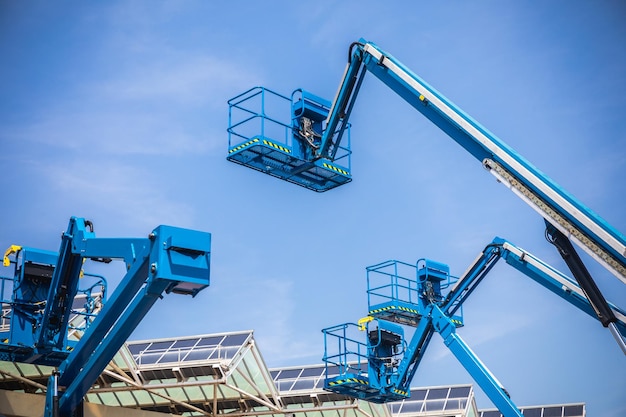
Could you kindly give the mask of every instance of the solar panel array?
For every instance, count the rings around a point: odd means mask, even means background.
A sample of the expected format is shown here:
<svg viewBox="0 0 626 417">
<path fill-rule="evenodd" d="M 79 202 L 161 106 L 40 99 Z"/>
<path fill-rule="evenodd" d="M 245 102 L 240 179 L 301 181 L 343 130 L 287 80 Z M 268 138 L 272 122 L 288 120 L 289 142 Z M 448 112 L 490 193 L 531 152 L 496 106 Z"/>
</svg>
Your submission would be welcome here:
<svg viewBox="0 0 626 417">
<path fill-rule="evenodd" d="M 199 336 L 127 342 L 124 356 L 119 354 L 118 367 L 129 366 L 127 375 L 138 375 L 149 390 L 138 390 L 131 386 L 126 390 L 122 389 L 114 374 L 103 374 L 103 384 L 92 389 L 88 395 L 88 402 L 143 408 L 151 411 L 189 413 L 189 407 L 201 408 L 203 413 L 228 413 L 251 416 L 258 410 L 269 417 L 274 417 L 298 410 L 303 417 L 355 417 L 364 412 L 371 415 L 403 417 L 443 417 L 450 416 L 503 417 L 498 410 L 477 411 L 472 384 L 411 389 L 411 396 L 404 400 L 387 404 L 387 409 L 367 409 L 374 404 L 365 403 L 345 414 L 344 396 L 323 390 L 326 367 L 321 365 L 267 369 L 257 350 L 252 330 Z M 585 405 L 582 403 L 521 408 L 524 417 L 586 417 Z M 213 371 L 217 363 L 220 370 L 233 365 L 238 371 L 229 372 L 226 385 L 210 385 L 216 381 Z M 11 372 L 45 380 L 45 375 L 20 368 Z M 271 412 L 263 401 L 279 404 L 286 408 L 278 412 Z M 9 388 L 10 380 L 0 378 L 0 388 Z M 339 375 L 337 367 L 328 367 L 329 376 Z M 127 363 L 120 360 L 123 356 L 129 359 Z M 265 400 L 259 398 L 258 393 L 263 393 Z"/>
<path fill-rule="evenodd" d="M 207 362 L 231 359 L 240 350 L 242 346 L 252 335 L 251 330 L 246 332 L 221 334 L 171 339 L 160 339 L 149 341 L 127 342 L 127 346 L 137 364 L 141 366 L 150 365 L 166 365 L 194 362 Z"/>
<path fill-rule="evenodd" d="M 582 404 L 555 405 L 536 407 L 521 408 L 521 411 L 524 417 L 585 417 L 586 413 L 585 409 L 585 405 L 581 403 Z M 495 410 L 484 410 L 486 411 L 481 411 L 479 417 L 503 417 L 499 411 Z"/>
<path fill-rule="evenodd" d="M 472 403 L 473 394 L 471 385 L 464 385 L 462 386 L 419 388 L 412 388 L 410 398 L 390 404 L 390 408 L 393 415 L 410 415 L 420 413 L 427 413 L 435 415 L 464 413 Z"/>
<path fill-rule="evenodd" d="M 435 415 L 460 413 L 464 414 L 472 401 L 473 393 L 471 384 L 461 386 L 420 388 L 412 388 L 410 398 L 389 404 L 391 413 L 395 415 L 411 415 L 421 413 L 429 413 Z M 270 373 L 279 391 L 284 394 L 302 390 L 321 390 L 324 386 L 325 370 L 324 365 L 304 367 L 273 369 Z M 339 374 L 336 368 L 329 368 L 329 374 Z"/>
</svg>

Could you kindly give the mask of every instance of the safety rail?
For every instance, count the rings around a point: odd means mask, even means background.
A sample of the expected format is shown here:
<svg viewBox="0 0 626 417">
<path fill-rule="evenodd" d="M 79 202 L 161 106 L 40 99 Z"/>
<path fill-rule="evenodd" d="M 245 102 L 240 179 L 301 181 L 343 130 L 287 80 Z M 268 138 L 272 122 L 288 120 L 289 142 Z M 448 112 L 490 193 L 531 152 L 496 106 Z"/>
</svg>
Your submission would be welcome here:
<svg viewBox="0 0 626 417">
<path fill-rule="evenodd" d="M 5 277 L 0 275 L 0 334 L 10 331 L 10 317 L 12 297 L 13 285 L 13 278 Z"/>
<path fill-rule="evenodd" d="M 73 302 L 68 329 L 68 337 L 77 333 L 82 334 L 87 329 L 97 316 L 106 300 L 107 294 L 107 282 L 104 276 L 96 274 L 83 272 L 83 278 L 90 277 L 95 278 L 95 282 L 83 289 L 79 288 Z M 81 305 L 78 301 L 82 301 Z"/>
<path fill-rule="evenodd" d="M 368 317 L 360 320 L 358 324 L 347 323 L 323 329 L 325 347 L 323 360 L 325 364 L 325 372 L 324 389 L 333 392 L 343 395 L 347 395 L 375 403 L 380 403 L 404 399 L 410 396 L 408 389 L 399 389 L 394 386 L 395 381 L 399 378 L 399 365 L 406 346 L 401 326 L 385 320 L 378 320 Z M 358 339 L 366 339 L 365 343 Z"/>
<path fill-rule="evenodd" d="M 363 334 L 360 326 L 354 323 L 346 323 L 323 329 L 325 350 L 324 351 L 323 361 L 325 364 L 325 372 L 327 376 L 334 375 L 330 383 L 337 378 L 342 378 L 347 375 L 367 378 L 368 360 L 368 345 L 359 339 L 363 339 Z"/>
<path fill-rule="evenodd" d="M 11 277 L 0 276 L 0 303 L 9 303 L 12 301 L 13 283 L 14 279 Z"/>
<path fill-rule="evenodd" d="M 420 258 L 415 264 L 411 264 L 396 260 L 389 260 L 366 268 L 367 278 L 368 314 L 377 318 L 388 320 L 405 325 L 416 327 L 422 317 L 426 304 L 434 302 L 441 305 L 449 288 L 458 281 L 458 277 L 452 276 L 447 265 L 424 258 Z M 463 323 L 462 305 L 454 316 L 455 323 L 460 327 Z"/>
<path fill-rule="evenodd" d="M 288 147 L 292 147 L 292 122 L 286 123 L 274 115 L 290 114 L 291 98 L 285 96 L 263 87 L 253 87 L 228 101 L 229 109 L 228 145 L 229 149 L 238 144 L 240 140 L 247 141 L 256 136 L 271 138 Z"/>
<path fill-rule="evenodd" d="M 229 109 L 228 144 L 228 160 L 318 192 L 323 192 L 351 181 L 350 166 L 350 133 L 349 124 L 341 133 L 346 146 L 338 146 L 336 158 L 331 159 L 318 156 L 320 139 L 331 104 L 317 96 L 300 89 L 294 91 L 290 98 L 263 87 L 254 87 L 228 101 Z M 285 119 L 287 114 L 291 114 L 290 119 Z"/>
<path fill-rule="evenodd" d="M 412 304 L 417 304 L 419 300 L 419 294 L 416 265 L 411 264 L 395 260 L 389 260 L 366 268 L 367 282 L 368 308 L 371 310 L 373 306 L 380 304 L 387 301 L 400 301 Z"/>
</svg>

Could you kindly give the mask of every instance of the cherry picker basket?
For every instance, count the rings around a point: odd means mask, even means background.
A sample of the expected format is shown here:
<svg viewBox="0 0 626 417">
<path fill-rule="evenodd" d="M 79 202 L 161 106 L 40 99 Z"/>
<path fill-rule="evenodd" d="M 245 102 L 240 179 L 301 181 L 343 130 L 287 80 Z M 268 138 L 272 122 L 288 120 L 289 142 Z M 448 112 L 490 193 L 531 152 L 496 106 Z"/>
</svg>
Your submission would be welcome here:
<svg viewBox="0 0 626 417">
<path fill-rule="evenodd" d="M 330 108 L 329 102 L 303 90 L 296 90 L 288 97 L 262 87 L 255 87 L 227 101 L 229 105 L 229 139 L 227 160 L 242 165 L 318 192 L 323 192 L 350 182 L 352 178 L 350 172 L 350 134 L 348 125 L 344 133 L 346 146 L 340 146 L 333 160 L 318 156 L 319 143 Z M 285 114 L 292 117 L 286 120 Z"/>
</svg>

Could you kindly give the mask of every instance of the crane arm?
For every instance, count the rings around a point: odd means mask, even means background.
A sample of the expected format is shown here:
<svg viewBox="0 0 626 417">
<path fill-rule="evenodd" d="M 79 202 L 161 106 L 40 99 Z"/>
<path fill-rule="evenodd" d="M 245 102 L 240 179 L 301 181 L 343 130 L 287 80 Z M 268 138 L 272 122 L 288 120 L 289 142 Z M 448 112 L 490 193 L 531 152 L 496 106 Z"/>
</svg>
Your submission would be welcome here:
<svg viewBox="0 0 626 417">
<path fill-rule="evenodd" d="M 85 394 L 152 306 L 161 297 L 163 292 L 170 293 L 186 294 L 194 296 L 209 285 L 209 272 L 211 237 L 209 233 L 162 225 L 154 229 L 147 239 L 105 239 L 82 248 L 81 255 L 87 258 L 94 257 L 123 257 L 127 262 L 128 270 L 126 275 L 69 356 L 59 366 L 59 375 L 53 376 L 49 382 L 51 386 L 61 386 L 66 387 L 58 399 L 58 407 L 62 416 L 71 415 L 80 404 Z"/>
<path fill-rule="evenodd" d="M 0 359 L 59 367 L 49 378 L 45 413 L 46 417 L 65 417 L 82 415 L 82 403 L 84 396 L 146 314 L 163 293 L 174 293 L 194 296 L 210 284 L 210 263 L 211 233 L 163 225 L 157 227 L 145 238 L 96 238 L 91 222 L 73 216 L 64 234 L 58 254 L 30 248 L 12 246 L 5 254 L 4 264 L 15 264 L 13 299 L 8 303 L 12 309 L 8 339 L 0 344 Z M 107 263 L 113 260 L 124 260 L 126 274 L 112 295 L 99 312 L 91 317 L 78 341 L 68 342 L 68 331 L 71 313 L 76 314 L 75 307 L 79 279 L 83 274 L 83 262 L 88 259 Z"/>
<path fill-rule="evenodd" d="M 397 369 L 396 384 L 395 388 L 403 392 L 408 392 L 413 377 L 434 333 L 439 333 L 443 339 L 445 344 L 503 414 L 517 416 L 519 414 L 502 385 L 491 373 L 456 332 L 456 325 L 453 318 L 458 310 L 477 286 L 485 278 L 500 259 L 504 259 L 506 263 L 513 267 L 582 311 L 604 323 L 603 318 L 610 315 L 613 319 L 608 327 L 620 346 L 624 351 L 624 340 L 626 336 L 626 311 L 609 302 L 605 302 L 609 313 L 597 314 L 596 307 L 578 283 L 530 253 L 503 239 L 496 237 L 478 256 L 461 277 L 457 280 L 441 303 L 431 303 L 414 307 L 421 317 Z"/>
<path fill-rule="evenodd" d="M 476 287 L 496 264 L 499 259 L 504 259 L 506 263 L 513 267 L 580 310 L 597 319 L 606 327 L 610 327 L 611 332 L 624 352 L 626 354 L 626 346 L 624 340 L 626 336 L 626 312 L 619 307 L 607 301 L 600 294 L 601 302 L 595 299 L 591 290 L 587 290 L 577 282 L 530 253 L 506 240 L 496 237 L 481 253 L 451 289 L 442 305 L 442 309 L 448 316 L 452 316 Z M 599 305 L 603 300 L 604 304 L 599 314 Z"/>
<path fill-rule="evenodd" d="M 350 60 L 327 120 L 327 128 L 322 136 L 320 157 L 333 159 L 332 150 L 338 148 L 340 139 L 337 128 L 346 124 L 361 84 L 365 72 L 369 71 L 426 117 L 477 159 L 501 182 L 511 189 L 547 221 L 580 246 L 626 284 L 626 238 L 588 208 L 564 190 L 529 162 L 397 60 L 374 44 L 362 39 L 350 46 Z"/>
</svg>

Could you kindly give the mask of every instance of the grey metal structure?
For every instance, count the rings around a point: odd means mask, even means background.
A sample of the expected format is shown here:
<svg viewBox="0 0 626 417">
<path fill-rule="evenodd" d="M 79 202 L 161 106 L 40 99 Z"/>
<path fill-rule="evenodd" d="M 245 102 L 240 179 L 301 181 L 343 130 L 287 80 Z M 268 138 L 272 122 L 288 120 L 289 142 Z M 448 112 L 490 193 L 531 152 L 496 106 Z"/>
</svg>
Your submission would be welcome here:
<svg viewBox="0 0 626 417">
<path fill-rule="evenodd" d="M 446 387 L 412 388 L 410 398 L 389 404 L 375 404 L 323 390 L 324 380 L 324 365 L 300 366 L 268 369 L 251 331 L 240 331 L 184 337 L 127 342 L 100 376 L 87 395 L 86 403 L 130 408 L 153 412 L 189 416 L 212 416 L 227 415 L 231 417 L 257 416 L 294 417 L 498 417 L 497 411 L 477 411 L 473 387 L 469 384 Z M 0 390 L 31 393 L 45 395 L 47 378 L 55 368 L 45 366 L 0 361 Z M 521 409 L 525 417 L 585 417 L 585 404 L 531 407 Z"/>
</svg>

